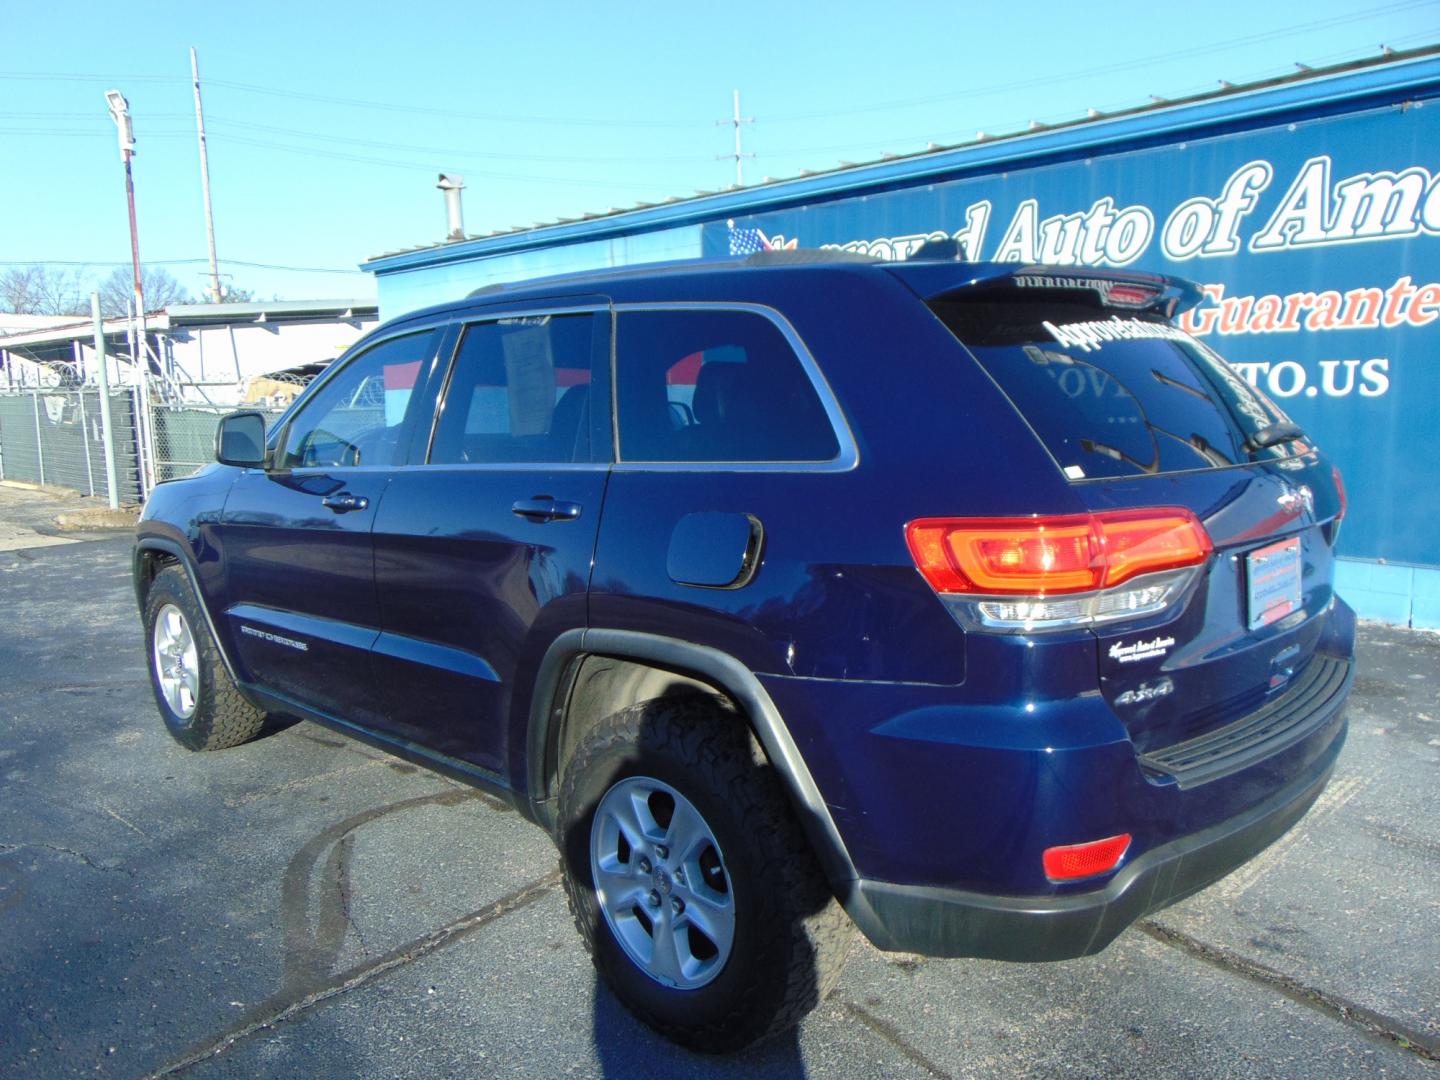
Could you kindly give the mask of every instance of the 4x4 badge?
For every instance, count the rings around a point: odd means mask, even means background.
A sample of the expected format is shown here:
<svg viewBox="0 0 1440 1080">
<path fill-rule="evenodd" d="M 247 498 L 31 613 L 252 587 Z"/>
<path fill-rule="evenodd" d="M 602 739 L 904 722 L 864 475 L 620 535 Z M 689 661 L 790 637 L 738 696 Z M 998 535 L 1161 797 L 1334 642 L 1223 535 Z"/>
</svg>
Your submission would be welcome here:
<svg viewBox="0 0 1440 1080">
<path fill-rule="evenodd" d="M 1135 705 L 1169 695 L 1174 691 L 1173 681 L 1167 677 L 1152 683 L 1143 683 L 1139 686 L 1118 695 L 1115 699 L 1115 705 Z"/>
</svg>

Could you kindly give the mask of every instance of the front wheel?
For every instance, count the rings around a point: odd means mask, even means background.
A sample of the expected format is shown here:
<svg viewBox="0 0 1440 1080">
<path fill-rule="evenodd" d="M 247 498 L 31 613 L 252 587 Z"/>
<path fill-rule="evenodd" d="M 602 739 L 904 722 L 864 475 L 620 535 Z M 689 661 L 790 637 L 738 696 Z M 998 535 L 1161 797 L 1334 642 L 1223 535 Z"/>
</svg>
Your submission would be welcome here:
<svg viewBox="0 0 1440 1080">
<path fill-rule="evenodd" d="M 839 977 L 854 932 L 827 885 L 774 773 L 743 719 L 716 699 L 697 696 L 644 702 L 601 721 L 586 733 L 564 770 L 558 808 L 566 890 L 572 913 L 600 973 L 622 1002 L 642 1019 L 681 1045 L 708 1052 L 729 1052 L 791 1027 L 819 1003 Z"/>
<path fill-rule="evenodd" d="M 265 714 L 246 700 L 231 680 L 183 569 L 173 564 L 162 569 L 153 580 L 146 598 L 145 613 L 148 665 L 157 706 L 171 736 L 190 750 L 217 750 L 235 746 L 254 738 L 264 726 Z"/>
</svg>

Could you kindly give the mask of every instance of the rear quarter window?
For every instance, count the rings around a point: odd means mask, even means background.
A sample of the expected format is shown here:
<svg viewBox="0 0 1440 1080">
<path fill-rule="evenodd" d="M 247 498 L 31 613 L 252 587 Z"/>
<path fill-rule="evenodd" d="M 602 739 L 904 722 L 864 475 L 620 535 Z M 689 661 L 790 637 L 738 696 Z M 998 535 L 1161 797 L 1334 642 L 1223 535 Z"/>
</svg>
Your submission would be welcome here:
<svg viewBox="0 0 1440 1080">
<path fill-rule="evenodd" d="M 620 460 L 637 462 L 828 462 L 839 455 L 838 439 L 806 370 L 780 328 L 758 312 L 720 309 L 619 312 L 616 343 L 616 381 Z"/>
</svg>

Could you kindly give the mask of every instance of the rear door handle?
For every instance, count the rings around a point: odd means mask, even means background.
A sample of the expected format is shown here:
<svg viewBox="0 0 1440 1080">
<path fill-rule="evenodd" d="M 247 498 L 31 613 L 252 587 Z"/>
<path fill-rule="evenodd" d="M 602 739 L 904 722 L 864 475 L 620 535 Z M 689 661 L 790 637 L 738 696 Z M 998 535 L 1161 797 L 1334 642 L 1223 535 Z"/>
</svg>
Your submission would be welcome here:
<svg viewBox="0 0 1440 1080">
<path fill-rule="evenodd" d="M 574 519 L 580 516 L 582 508 L 580 504 L 566 501 L 559 501 L 550 496 L 538 496 L 533 498 L 515 502 L 512 506 L 512 511 L 515 515 L 537 522 L 546 522 L 564 519 Z"/>
<path fill-rule="evenodd" d="M 336 513 L 341 514 L 353 511 L 363 510 L 368 507 L 368 498 L 347 493 L 336 494 L 322 499 L 322 505 Z"/>
</svg>

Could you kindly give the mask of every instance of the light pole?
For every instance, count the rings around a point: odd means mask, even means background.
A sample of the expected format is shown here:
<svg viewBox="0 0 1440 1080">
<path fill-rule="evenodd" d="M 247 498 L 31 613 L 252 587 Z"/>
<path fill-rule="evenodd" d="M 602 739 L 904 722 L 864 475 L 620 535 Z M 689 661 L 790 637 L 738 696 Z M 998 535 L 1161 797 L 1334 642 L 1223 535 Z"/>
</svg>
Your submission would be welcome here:
<svg viewBox="0 0 1440 1080">
<path fill-rule="evenodd" d="M 105 91 L 105 98 L 112 118 L 116 124 L 121 157 L 124 168 L 132 253 L 133 285 L 135 308 L 138 318 L 137 350 L 142 356 L 132 356 L 132 362 L 137 365 L 137 371 L 144 370 L 140 367 L 146 347 L 145 309 L 144 304 L 131 159 L 134 151 L 133 129 L 126 99 L 117 89 Z"/>
</svg>

